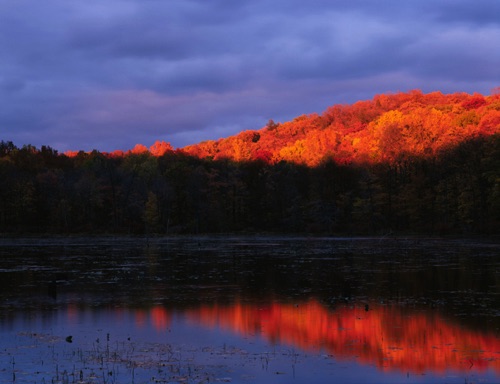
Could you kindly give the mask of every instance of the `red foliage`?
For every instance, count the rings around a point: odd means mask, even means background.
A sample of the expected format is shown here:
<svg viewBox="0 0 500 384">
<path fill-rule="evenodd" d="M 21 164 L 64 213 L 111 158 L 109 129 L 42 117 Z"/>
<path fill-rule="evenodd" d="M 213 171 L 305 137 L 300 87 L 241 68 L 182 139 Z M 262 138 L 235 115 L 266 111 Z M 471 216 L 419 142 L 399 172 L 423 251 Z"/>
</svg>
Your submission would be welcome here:
<svg viewBox="0 0 500 384">
<path fill-rule="evenodd" d="M 441 150 L 478 135 L 490 135 L 500 132 L 497 113 L 500 108 L 497 96 L 469 95 L 465 93 L 444 94 L 440 92 L 425 94 L 418 90 L 405 93 L 376 95 L 373 100 L 355 102 L 353 105 L 335 105 L 329 108 L 320 116 L 316 114 L 299 116 L 291 121 L 273 125 L 273 130 L 267 126 L 258 131 L 248 131 L 226 138 L 190 146 L 185 148 L 189 154 L 201 157 L 227 158 L 239 161 L 252 159 L 273 162 L 286 161 L 315 166 L 328 158 L 334 158 L 337 162 L 348 163 L 357 162 L 361 163 L 396 160 L 402 156 L 431 156 Z"/>
<path fill-rule="evenodd" d="M 479 126 L 479 130 L 480 134 L 485 135 L 492 135 L 500 131 L 500 110 L 489 110 L 481 119 Z"/>
<path fill-rule="evenodd" d="M 260 150 L 255 151 L 255 152 L 253 155 L 253 159 L 255 160 L 262 161 L 266 163 L 270 163 L 272 159 L 272 152 L 265 150 L 260 149 Z"/>
<path fill-rule="evenodd" d="M 322 114 L 301 115 L 289 122 L 275 123 L 271 120 L 267 125 L 258 131 L 252 130 L 243 131 L 236 135 L 214 141 L 207 141 L 181 148 L 184 153 L 201 158 L 218 159 L 231 159 L 237 161 L 259 160 L 269 163 L 284 161 L 316 166 L 326 159 L 332 158 L 341 163 L 392 161 L 403 156 L 431 156 L 444 148 L 448 148 L 470 138 L 480 135 L 492 135 L 500 132 L 500 92 L 488 96 L 477 94 L 456 93 L 446 95 L 440 92 L 424 94 L 417 89 L 406 93 L 376 95 L 373 100 L 359 101 L 351 105 L 335 105 L 330 107 Z M 142 144 L 138 144 L 128 152 L 115 151 L 107 155 L 117 157 L 129 154 L 138 154 L 149 153 L 154 156 L 161 156 L 173 150 L 171 144 L 158 140 L 149 149 Z M 75 156 L 79 153 L 67 151 L 66 156 Z"/>
<path fill-rule="evenodd" d="M 462 107 L 468 110 L 475 109 L 479 108 L 487 103 L 485 98 L 481 95 L 475 94 L 475 95 L 464 101 L 461 104 Z"/>
<path fill-rule="evenodd" d="M 168 143 L 163 141 L 156 141 L 149 149 L 150 153 L 154 156 L 158 157 L 163 155 L 168 152 L 173 150 L 172 146 Z"/>
<path fill-rule="evenodd" d="M 135 154 L 140 154 L 148 152 L 148 148 L 145 146 L 141 144 L 136 144 L 133 149 L 129 151 L 130 153 Z"/>
<path fill-rule="evenodd" d="M 73 151 L 69 150 L 65 152 L 64 151 L 64 155 L 65 155 L 72 158 L 77 156 L 79 152 L 80 151 Z"/>
<path fill-rule="evenodd" d="M 121 150 L 115 150 L 109 154 L 112 158 L 113 157 L 117 158 L 125 156 L 125 152 Z"/>
</svg>

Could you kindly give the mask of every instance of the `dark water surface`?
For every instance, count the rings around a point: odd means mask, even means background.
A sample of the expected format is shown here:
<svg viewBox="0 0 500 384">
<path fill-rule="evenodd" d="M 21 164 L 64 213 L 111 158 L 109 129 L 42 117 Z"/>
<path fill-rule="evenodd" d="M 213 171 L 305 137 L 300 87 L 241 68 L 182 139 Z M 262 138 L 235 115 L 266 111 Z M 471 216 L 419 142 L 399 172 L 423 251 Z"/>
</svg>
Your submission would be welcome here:
<svg viewBox="0 0 500 384">
<path fill-rule="evenodd" d="M 0 238 L 0 382 L 31 383 L 197 383 L 204 382 L 263 383 L 500 383 L 500 245 L 492 242 L 437 239 L 256 237 L 221 237 L 139 238 L 130 237 Z"/>
</svg>

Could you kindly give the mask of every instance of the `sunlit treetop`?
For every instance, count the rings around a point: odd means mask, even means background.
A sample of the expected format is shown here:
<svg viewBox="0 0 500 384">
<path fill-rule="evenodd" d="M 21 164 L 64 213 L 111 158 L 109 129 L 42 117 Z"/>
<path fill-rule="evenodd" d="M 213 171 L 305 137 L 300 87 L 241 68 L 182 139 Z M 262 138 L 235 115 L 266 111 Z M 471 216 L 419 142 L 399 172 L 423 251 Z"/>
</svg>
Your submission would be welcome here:
<svg viewBox="0 0 500 384">
<path fill-rule="evenodd" d="M 493 135 L 500 133 L 500 87 L 489 95 L 460 93 L 446 94 L 435 92 L 425 94 L 418 90 L 402 93 L 376 95 L 372 100 L 359 101 L 350 105 L 333 105 L 320 114 L 301 115 L 288 122 L 278 123 L 271 120 L 260 130 L 245 130 L 234 136 L 202 142 L 175 150 L 168 142 L 157 141 L 149 148 L 139 143 L 127 151 L 118 150 L 105 154 L 113 157 L 146 154 L 158 157 L 176 151 L 203 159 L 243 161 L 261 161 L 272 164 L 284 161 L 311 166 L 316 166 L 326 160 L 332 160 L 344 164 L 394 161 L 409 156 L 433 156 L 462 142 L 476 137 Z M 68 151 L 66 155 L 73 157 L 80 152 Z"/>
<path fill-rule="evenodd" d="M 469 139 L 480 136 L 496 134 L 500 132 L 500 92 L 494 92 L 490 97 L 477 94 L 457 93 L 444 95 L 440 91 L 424 94 L 418 90 L 405 93 L 387 94 L 377 95 L 371 100 L 357 102 L 351 105 L 335 105 L 328 108 L 321 114 L 302 115 L 288 122 L 276 123 L 271 120 L 263 129 L 244 131 L 234 136 L 213 141 L 207 141 L 183 148 L 187 153 L 202 158 L 242 160 L 260 160 L 272 163 L 285 161 L 314 166 L 329 158 L 341 163 L 390 161 L 405 156 L 429 156 Z"/>
</svg>

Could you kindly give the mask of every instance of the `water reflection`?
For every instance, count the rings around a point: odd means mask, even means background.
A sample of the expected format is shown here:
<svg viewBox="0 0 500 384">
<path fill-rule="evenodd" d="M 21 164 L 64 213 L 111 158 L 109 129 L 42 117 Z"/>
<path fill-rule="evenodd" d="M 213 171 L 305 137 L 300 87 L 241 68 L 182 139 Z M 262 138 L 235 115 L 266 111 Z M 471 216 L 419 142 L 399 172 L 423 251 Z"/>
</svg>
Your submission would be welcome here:
<svg viewBox="0 0 500 384">
<path fill-rule="evenodd" d="M 12 338 L 12 352 L 0 352 L 0 357 L 9 363 L 10 353 L 18 359 L 19 332 L 30 335 L 35 333 L 62 334 L 62 345 L 68 333 L 75 334 L 73 348 L 86 336 L 91 344 L 77 348 L 93 350 L 93 342 L 107 335 L 95 335 L 96 331 L 105 329 L 114 335 L 121 332 L 123 345 L 131 348 L 128 338 L 166 344 L 198 339 L 208 340 L 201 348 L 220 346 L 220 338 L 233 340 L 235 348 L 248 348 L 248 339 L 265 348 L 269 345 L 288 346 L 317 357 L 328 356 L 328 370 L 336 375 L 347 370 L 335 364 L 354 364 L 356 373 L 374 370 L 379 381 L 388 382 L 389 376 L 397 376 L 396 383 L 408 372 L 425 373 L 427 382 L 439 382 L 428 377 L 446 371 L 462 372 L 460 378 L 452 382 L 470 382 L 470 372 L 500 381 L 499 311 L 500 291 L 498 244 L 436 239 L 373 239 L 246 237 L 202 238 L 159 238 L 146 244 L 142 239 L 124 238 L 26 239 L 0 240 L 0 330 L 4 349 L 7 345 L 7 336 Z M 300 382 L 311 383 L 310 376 Z M 29 342 L 24 352 L 32 350 Z M 318 362 L 307 361 L 307 367 Z M 41 371 L 37 365 L 32 372 Z"/>
<path fill-rule="evenodd" d="M 170 332 L 173 318 L 181 316 L 185 321 L 208 328 L 232 332 L 246 338 L 262 338 L 271 344 L 292 346 L 311 353 L 326 353 L 334 359 L 355 359 L 363 364 L 374 365 L 382 370 L 394 370 L 417 373 L 431 372 L 435 374 L 451 370 L 464 372 L 493 370 L 500 376 L 500 339 L 493 333 L 468 329 L 445 318 L 436 312 L 424 312 L 391 305 L 370 304 L 345 306 L 330 309 L 316 300 L 312 299 L 298 304 L 287 303 L 251 304 L 239 302 L 232 304 L 211 304 L 180 310 L 171 309 L 158 305 L 148 310 L 140 309 L 132 311 L 136 327 L 140 329 L 152 327 L 159 332 Z M 114 311 L 115 321 L 123 315 L 122 308 Z M 68 312 L 69 318 L 78 321 L 74 316 L 74 308 L 69 307 Z"/>
</svg>

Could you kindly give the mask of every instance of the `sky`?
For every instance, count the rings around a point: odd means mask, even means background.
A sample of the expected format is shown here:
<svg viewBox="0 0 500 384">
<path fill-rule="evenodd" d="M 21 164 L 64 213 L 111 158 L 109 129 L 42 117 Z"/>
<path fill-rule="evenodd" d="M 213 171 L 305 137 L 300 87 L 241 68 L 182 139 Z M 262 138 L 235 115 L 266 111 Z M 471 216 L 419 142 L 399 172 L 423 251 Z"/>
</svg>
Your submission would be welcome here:
<svg viewBox="0 0 500 384">
<path fill-rule="evenodd" d="M 139 143 L 148 146 L 159 140 L 171 143 L 175 148 L 232 135 L 244 130 L 263 128 L 268 121 L 283 122 L 303 114 L 322 113 L 328 106 L 370 99 L 377 94 L 412 90 L 490 94 L 500 83 L 500 0 L 114 0 L 0 0 L 0 140 L 11 141 L 19 147 L 29 144 L 39 147 L 47 145 L 61 152 L 68 150 L 127 150 Z"/>
</svg>

